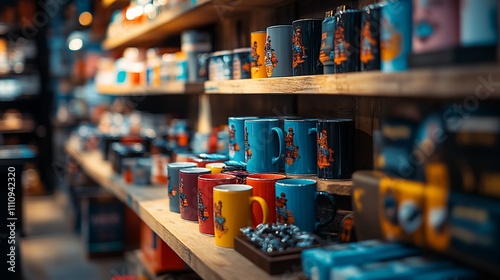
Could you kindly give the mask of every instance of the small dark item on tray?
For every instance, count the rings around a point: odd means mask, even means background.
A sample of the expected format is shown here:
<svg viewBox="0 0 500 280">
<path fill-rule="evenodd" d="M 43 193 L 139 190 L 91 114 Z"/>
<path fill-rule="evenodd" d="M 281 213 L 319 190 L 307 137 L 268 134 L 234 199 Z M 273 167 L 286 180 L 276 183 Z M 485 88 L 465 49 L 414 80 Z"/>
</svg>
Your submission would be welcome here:
<svg viewBox="0 0 500 280">
<path fill-rule="evenodd" d="M 312 234 L 305 232 L 301 232 L 297 226 L 285 224 L 259 224 L 256 229 L 249 227 L 240 229 L 245 236 L 249 238 L 252 243 L 258 247 L 260 247 L 262 251 L 270 253 L 278 251 L 282 252 L 288 249 L 310 247 L 317 243 L 318 243 L 316 237 Z"/>
<path fill-rule="evenodd" d="M 235 237 L 235 250 L 244 256 L 262 269 L 272 275 L 288 272 L 295 273 L 301 271 L 300 255 L 301 251 L 307 248 L 316 247 L 320 246 L 320 241 L 315 235 L 305 232 L 301 232 L 297 226 L 285 224 L 261 224 L 255 229 L 249 227 L 240 229 L 245 236 Z"/>
</svg>

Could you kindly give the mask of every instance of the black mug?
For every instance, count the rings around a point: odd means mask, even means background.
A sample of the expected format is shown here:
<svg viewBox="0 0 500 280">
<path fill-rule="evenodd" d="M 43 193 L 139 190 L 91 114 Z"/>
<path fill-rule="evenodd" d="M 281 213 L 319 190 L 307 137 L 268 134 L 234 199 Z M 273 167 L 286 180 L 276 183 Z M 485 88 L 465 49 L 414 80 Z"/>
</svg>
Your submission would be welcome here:
<svg viewBox="0 0 500 280">
<path fill-rule="evenodd" d="M 319 59 L 319 54 L 321 45 L 322 23 L 322 19 L 301 19 L 292 22 L 292 60 L 293 76 L 310 75 L 323 74 L 323 67 Z"/>
<path fill-rule="evenodd" d="M 334 48 L 335 48 L 334 55 L 334 73 L 343 73 L 360 71 L 360 37 L 361 15 L 361 11 L 349 8 L 345 6 L 339 6 L 335 15 Z"/>
<path fill-rule="evenodd" d="M 381 59 L 380 54 L 380 42 L 381 4 L 372 4 L 374 5 L 369 5 L 363 8 L 363 12 L 361 18 L 361 36 L 360 53 L 361 71 L 380 70 Z"/>
<path fill-rule="evenodd" d="M 351 119 L 319 119 L 316 126 L 317 138 L 317 161 L 318 167 L 317 172 L 318 178 L 327 179 L 350 179 L 354 169 L 354 121 Z"/>
</svg>

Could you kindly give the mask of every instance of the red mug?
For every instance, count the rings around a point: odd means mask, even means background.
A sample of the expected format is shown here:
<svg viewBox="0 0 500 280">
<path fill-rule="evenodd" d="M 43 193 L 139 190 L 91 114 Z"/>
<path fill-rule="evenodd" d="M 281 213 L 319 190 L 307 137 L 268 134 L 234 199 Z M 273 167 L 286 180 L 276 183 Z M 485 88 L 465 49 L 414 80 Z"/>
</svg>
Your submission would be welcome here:
<svg viewBox="0 0 500 280">
<path fill-rule="evenodd" d="M 198 176 L 204 174 L 209 174 L 212 172 L 208 169 L 204 168 L 187 168 L 179 170 L 179 200 L 180 212 L 181 218 L 191 221 L 197 221 L 198 201 L 197 203 L 198 181 Z"/>
<path fill-rule="evenodd" d="M 218 185 L 229 184 L 237 184 L 237 177 L 233 175 L 217 173 L 218 174 L 206 174 L 198 176 L 198 213 L 199 229 L 200 233 L 211 235 L 214 235 L 213 203 L 213 188 Z"/>
<path fill-rule="evenodd" d="M 269 212 L 269 223 L 276 223 L 275 198 L 275 184 L 277 180 L 285 179 L 287 177 L 285 175 L 275 174 L 252 174 L 246 178 L 246 184 L 247 184 L 253 187 L 253 196 L 257 196 L 263 198 L 266 202 L 268 206 Z M 263 219 L 263 215 L 261 207 L 257 204 L 253 204 L 252 208 L 253 216 L 253 220 L 252 224 L 255 228 Z"/>
</svg>

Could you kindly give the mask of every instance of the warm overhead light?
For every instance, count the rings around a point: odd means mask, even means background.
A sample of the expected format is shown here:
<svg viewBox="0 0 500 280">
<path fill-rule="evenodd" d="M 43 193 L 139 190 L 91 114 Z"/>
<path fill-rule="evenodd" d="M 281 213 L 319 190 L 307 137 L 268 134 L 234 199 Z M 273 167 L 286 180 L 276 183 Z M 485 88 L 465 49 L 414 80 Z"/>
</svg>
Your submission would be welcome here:
<svg viewBox="0 0 500 280">
<path fill-rule="evenodd" d="M 91 24 L 93 19 L 93 17 L 91 13 L 86 11 L 82 13 L 81 13 L 79 17 L 79 23 L 83 26 L 87 26 Z"/>
<path fill-rule="evenodd" d="M 127 20 L 132 20 L 136 19 L 136 18 L 141 16 L 144 12 L 143 6 L 137 6 L 133 7 L 129 7 L 126 12 L 126 16 L 125 14 Z"/>
<path fill-rule="evenodd" d="M 68 45 L 69 49 L 73 51 L 77 51 L 81 49 L 83 45 L 83 40 L 79 38 L 75 38 L 71 40 L 70 41 Z"/>
</svg>

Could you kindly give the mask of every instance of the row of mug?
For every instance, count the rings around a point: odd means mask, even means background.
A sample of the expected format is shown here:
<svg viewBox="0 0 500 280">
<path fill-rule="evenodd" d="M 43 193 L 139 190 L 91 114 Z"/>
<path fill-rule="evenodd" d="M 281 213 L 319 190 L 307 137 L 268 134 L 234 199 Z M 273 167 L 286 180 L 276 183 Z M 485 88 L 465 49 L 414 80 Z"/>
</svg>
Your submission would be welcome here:
<svg viewBox="0 0 500 280">
<path fill-rule="evenodd" d="M 279 119 L 251 117 L 230 117 L 228 121 L 229 131 L 229 159 L 247 163 L 247 171 L 255 173 L 278 173 L 282 164 L 286 174 L 300 175 L 315 174 L 320 178 L 327 179 L 349 179 L 354 169 L 354 121 L 350 119 L 307 119 L 295 118 L 285 119 L 281 126 Z"/>
<path fill-rule="evenodd" d="M 250 226 L 256 226 L 262 223 L 280 223 L 295 224 L 303 231 L 314 232 L 319 225 L 327 224 L 333 219 L 334 215 L 320 219 L 317 215 L 317 196 L 325 196 L 330 203 L 328 213 L 335 213 L 335 201 L 333 196 L 325 192 L 316 192 L 316 180 L 306 179 L 287 179 L 285 175 L 273 174 L 254 174 L 246 178 L 246 184 L 238 184 L 236 176 L 228 174 L 214 173 L 210 169 L 197 167 L 195 163 L 185 162 L 175 162 L 167 165 L 169 177 L 168 183 L 170 212 L 180 213 L 182 219 L 199 222 L 199 231 L 204 234 L 215 235 L 215 243 L 220 246 L 227 247 L 234 247 L 234 237 L 242 235 L 239 229 Z"/>
</svg>

